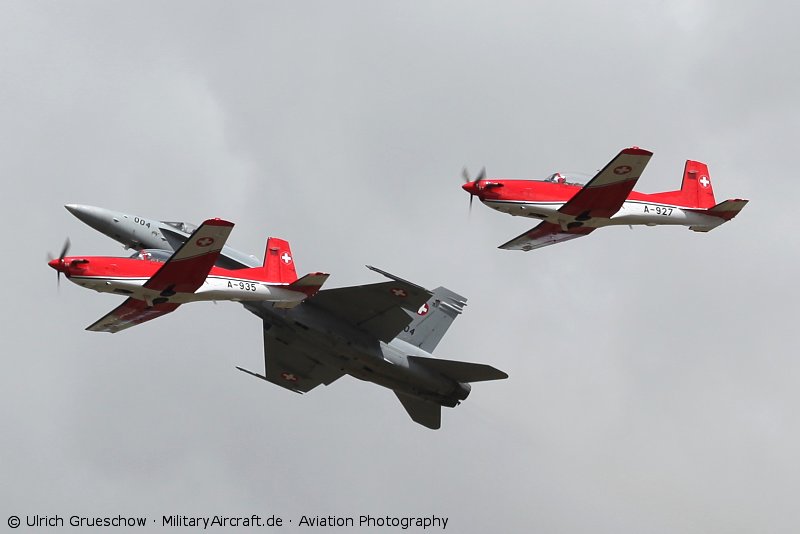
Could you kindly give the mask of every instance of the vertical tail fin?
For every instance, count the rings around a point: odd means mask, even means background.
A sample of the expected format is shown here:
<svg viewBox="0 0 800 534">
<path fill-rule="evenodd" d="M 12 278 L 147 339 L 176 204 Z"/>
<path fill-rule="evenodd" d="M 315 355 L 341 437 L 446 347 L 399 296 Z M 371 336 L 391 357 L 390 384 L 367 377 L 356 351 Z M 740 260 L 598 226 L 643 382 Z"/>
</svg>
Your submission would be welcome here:
<svg viewBox="0 0 800 534">
<path fill-rule="evenodd" d="M 702 208 L 711 208 L 716 204 L 709 172 L 706 164 L 698 161 L 687 160 L 685 167 L 681 189 L 681 200 L 685 203 L 687 207 Z"/>
<path fill-rule="evenodd" d="M 267 242 L 264 260 L 264 265 L 265 281 L 275 283 L 284 283 L 291 284 L 297 280 L 297 276 L 295 268 L 294 261 L 289 243 L 282 239 L 270 237 Z"/>
<path fill-rule="evenodd" d="M 413 315 L 413 319 L 406 329 L 397 336 L 400 339 L 421 348 L 431 354 L 454 320 L 462 311 L 467 299 L 444 287 L 439 287 L 434 290 L 431 298 Z"/>
</svg>

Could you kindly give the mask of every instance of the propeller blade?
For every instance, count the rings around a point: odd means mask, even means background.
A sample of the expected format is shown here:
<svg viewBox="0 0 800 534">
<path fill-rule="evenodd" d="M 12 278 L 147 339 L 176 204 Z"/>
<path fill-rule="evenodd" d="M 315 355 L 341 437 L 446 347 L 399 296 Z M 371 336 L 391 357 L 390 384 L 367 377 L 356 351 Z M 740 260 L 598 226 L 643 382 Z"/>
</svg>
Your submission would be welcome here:
<svg viewBox="0 0 800 534">
<path fill-rule="evenodd" d="M 469 207 L 469 211 L 470 215 L 471 215 L 473 203 L 474 197 L 474 195 L 470 195 Z"/>
<path fill-rule="evenodd" d="M 462 176 L 464 183 L 468 183 L 471 181 L 469 175 L 468 171 L 466 167 L 465 166 L 462 170 Z"/>
<path fill-rule="evenodd" d="M 71 245 L 70 239 L 67 237 L 65 241 L 64 245 L 59 256 L 59 259 L 63 260 Z"/>
<path fill-rule="evenodd" d="M 474 181 L 474 183 L 477 183 L 486 178 L 486 169 L 484 166 Z"/>
</svg>

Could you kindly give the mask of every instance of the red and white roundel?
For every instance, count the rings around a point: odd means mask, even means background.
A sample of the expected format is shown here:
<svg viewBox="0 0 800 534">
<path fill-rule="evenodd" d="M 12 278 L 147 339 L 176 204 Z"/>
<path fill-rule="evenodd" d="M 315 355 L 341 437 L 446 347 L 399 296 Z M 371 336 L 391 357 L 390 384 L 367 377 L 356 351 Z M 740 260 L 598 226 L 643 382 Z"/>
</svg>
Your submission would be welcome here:
<svg viewBox="0 0 800 534">
<path fill-rule="evenodd" d="M 417 314 L 421 316 L 422 316 L 426 315 L 429 311 L 429 307 L 427 303 L 423 303 L 421 307 L 418 309 Z"/>
<path fill-rule="evenodd" d="M 298 377 L 292 373 L 285 372 L 281 375 L 283 379 L 284 379 L 291 382 L 296 382 L 298 381 Z"/>
<path fill-rule="evenodd" d="M 196 245 L 202 247 L 207 247 L 213 244 L 214 243 L 214 239 L 210 237 L 203 237 L 196 240 Z"/>
<path fill-rule="evenodd" d="M 406 290 L 402 288 L 393 288 L 390 290 L 394 296 L 400 298 L 404 298 L 408 296 L 408 294 Z"/>
<path fill-rule="evenodd" d="M 623 175 L 628 173 L 631 172 L 632 168 L 630 166 L 626 165 L 621 165 L 615 168 L 614 168 L 613 172 L 618 175 Z"/>
</svg>

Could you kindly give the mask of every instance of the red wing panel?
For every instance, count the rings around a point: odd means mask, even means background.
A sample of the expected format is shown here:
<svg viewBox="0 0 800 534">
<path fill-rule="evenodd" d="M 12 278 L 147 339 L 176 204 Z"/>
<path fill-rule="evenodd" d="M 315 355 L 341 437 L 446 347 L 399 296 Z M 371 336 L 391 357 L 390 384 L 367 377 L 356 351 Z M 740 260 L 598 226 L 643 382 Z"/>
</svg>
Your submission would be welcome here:
<svg viewBox="0 0 800 534">
<path fill-rule="evenodd" d="M 538 226 L 500 246 L 501 249 L 527 251 L 551 245 L 584 236 L 592 232 L 595 228 L 582 226 L 564 230 L 559 225 L 547 222 L 542 222 Z"/>
<path fill-rule="evenodd" d="M 143 285 L 146 288 L 158 291 L 168 290 L 172 292 L 193 293 L 202 285 L 215 263 L 234 225 L 230 222 L 219 219 L 211 219 L 206 221 L 190 236 L 158 271 Z"/>
<path fill-rule="evenodd" d="M 156 318 L 171 312 L 178 308 L 179 304 L 167 303 L 157 304 L 149 308 L 144 301 L 128 298 L 125 302 L 91 325 L 85 330 L 100 332 L 107 332 L 114 333 Z"/>
<path fill-rule="evenodd" d="M 623 150 L 562 207 L 559 211 L 565 214 L 575 217 L 610 217 L 618 211 L 632 190 L 652 155 L 649 151 L 637 148 L 628 148 Z"/>
</svg>

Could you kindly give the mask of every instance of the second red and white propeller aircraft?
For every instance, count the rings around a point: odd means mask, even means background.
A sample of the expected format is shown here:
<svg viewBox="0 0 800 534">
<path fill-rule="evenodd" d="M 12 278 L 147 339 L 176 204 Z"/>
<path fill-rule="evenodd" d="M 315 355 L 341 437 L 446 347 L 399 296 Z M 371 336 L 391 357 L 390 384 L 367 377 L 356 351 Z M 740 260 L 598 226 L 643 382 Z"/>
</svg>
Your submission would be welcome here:
<svg viewBox="0 0 800 534">
<path fill-rule="evenodd" d="M 585 185 L 569 181 L 563 174 L 556 173 L 544 180 L 486 179 L 484 170 L 473 181 L 464 173 L 466 183 L 462 187 L 471 195 L 470 202 L 475 195 L 486 205 L 500 212 L 543 220 L 539 225 L 502 245 L 498 248 L 528 251 L 587 235 L 599 227 L 615 225 L 684 225 L 695 231 L 706 232 L 735 217 L 749 201 L 742 199 L 730 199 L 716 204 L 708 168 L 703 162 L 687 160 L 680 190 L 646 194 L 632 190 L 653 153 L 638 147 L 625 148 Z"/>
<path fill-rule="evenodd" d="M 108 314 L 89 326 L 87 330 L 114 333 L 172 312 L 182 304 L 195 301 L 228 300 L 243 302 L 254 301 L 274 302 L 278 308 L 291 308 L 318 291 L 329 275 L 325 273 L 312 273 L 298 279 L 288 241 L 276 238 L 268 238 L 263 266 L 232 270 L 214 266 L 234 224 L 220 219 L 208 219 L 172 254 L 163 250 L 140 250 L 129 258 L 111 257 L 65 257 L 68 250 L 68 241 L 58 258 L 50 260 L 49 265 L 74 283 L 97 291 L 129 296 L 127 300 Z"/>
</svg>

